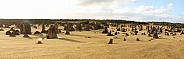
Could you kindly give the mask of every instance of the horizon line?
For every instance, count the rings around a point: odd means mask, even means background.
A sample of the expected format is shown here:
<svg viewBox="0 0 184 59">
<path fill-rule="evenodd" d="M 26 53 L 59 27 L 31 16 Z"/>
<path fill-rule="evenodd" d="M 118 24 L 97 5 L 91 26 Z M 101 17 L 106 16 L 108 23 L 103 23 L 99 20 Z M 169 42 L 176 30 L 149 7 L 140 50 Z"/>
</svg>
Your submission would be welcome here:
<svg viewBox="0 0 184 59">
<path fill-rule="evenodd" d="M 22 20 L 35 19 L 35 20 L 38 19 L 46 19 L 55 20 L 66 19 L 73 20 L 71 19 L 76 20 L 74 19 L 81 20 L 124 20 L 129 21 L 142 22 L 162 22 L 175 23 L 180 23 L 184 24 L 184 22 L 176 22 L 162 21 L 139 21 L 127 19 L 119 19 L 115 18 L 117 19 L 113 18 L 115 19 L 111 18 L 54 18 L 56 19 L 52 18 L 0 18 L 0 20 L 5 19 L 18 19 Z"/>
</svg>

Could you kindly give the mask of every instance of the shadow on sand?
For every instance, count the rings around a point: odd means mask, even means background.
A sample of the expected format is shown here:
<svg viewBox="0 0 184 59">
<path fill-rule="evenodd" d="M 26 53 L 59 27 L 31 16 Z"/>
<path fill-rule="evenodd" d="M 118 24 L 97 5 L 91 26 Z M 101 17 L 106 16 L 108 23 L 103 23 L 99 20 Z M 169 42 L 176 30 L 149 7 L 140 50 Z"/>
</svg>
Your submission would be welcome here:
<svg viewBox="0 0 184 59">
<path fill-rule="evenodd" d="M 160 40 L 164 39 L 168 39 L 166 38 L 159 38 L 156 40 L 162 39 Z"/>
<path fill-rule="evenodd" d="M 74 34 L 70 34 L 70 36 L 78 36 L 85 37 L 89 37 L 86 35 L 80 35 Z M 104 38 L 93 36 L 88 36 L 94 38 L 99 38 L 104 39 Z"/>
<path fill-rule="evenodd" d="M 57 39 L 62 40 L 74 42 L 84 43 L 86 42 L 83 42 L 79 41 L 66 38 L 59 38 Z"/>
</svg>

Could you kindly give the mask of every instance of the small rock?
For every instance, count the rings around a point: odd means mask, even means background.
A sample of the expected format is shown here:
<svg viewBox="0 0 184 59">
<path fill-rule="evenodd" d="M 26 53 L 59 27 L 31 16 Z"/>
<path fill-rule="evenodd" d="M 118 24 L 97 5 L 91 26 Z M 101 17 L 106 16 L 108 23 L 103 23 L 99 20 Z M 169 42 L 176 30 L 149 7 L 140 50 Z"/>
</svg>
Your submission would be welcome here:
<svg viewBox="0 0 184 59">
<path fill-rule="evenodd" d="M 40 41 L 39 40 L 37 44 L 44 44 Z"/>
<path fill-rule="evenodd" d="M 126 41 L 126 38 L 124 38 L 124 41 Z"/>
<path fill-rule="evenodd" d="M 140 41 L 138 37 L 136 40 L 136 41 Z"/>
<path fill-rule="evenodd" d="M 110 39 L 109 43 L 107 44 L 113 44 L 113 39 Z"/>
</svg>

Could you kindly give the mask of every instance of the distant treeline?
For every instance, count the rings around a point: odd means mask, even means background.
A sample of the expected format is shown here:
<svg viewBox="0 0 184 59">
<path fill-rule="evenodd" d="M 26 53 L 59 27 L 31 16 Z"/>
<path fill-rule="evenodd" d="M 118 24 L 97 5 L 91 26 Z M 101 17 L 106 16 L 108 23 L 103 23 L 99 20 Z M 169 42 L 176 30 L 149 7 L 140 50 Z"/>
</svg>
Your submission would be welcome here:
<svg viewBox="0 0 184 59">
<path fill-rule="evenodd" d="M 184 28 L 184 24 L 182 23 L 177 23 L 163 22 L 138 22 L 134 21 L 122 20 L 116 20 L 108 19 L 104 20 L 94 19 L 0 19 L 0 23 L 8 23 L 12 22 L 10 23 L 14 22 L 12 23 L 21 22 L 29 22 L 34 24 L 47 23 L 53 23 L 61 21 L 95 21 L 103 23 L 107 23 L 122 24 L 130 24 L 141 25 L 139 24 L 146 25 L 152 23 L 155 25 L 168 26 L 180 27 Z"/>
<path fill-rule="evenodd" d="M 0 23 L 3 24 L 13 24 L 11 23 L 15 24 L 17 23 L 28 22 L 34 24 L 47 23 L 52 23 L 51 19 L 0 19 Z"/>
<path fill-rule="evenodd" d="M 150 23 L 154 23 L 156 25 L 169 26 L 173 26 L 179 28 L 181 27 L 184 28 L 184 24 L 182 23 L 176 23 L 164 22 L 147 22 Z"/>
<path fill-rule="evenodd" d="M 121 20 L 98 20 L 98 21 L 103 23 L 104 22 L 110 23 L 123 24 L 144 24 L 145 25 L 149 23 L 145 22 L 139 22 L 133 21 Z"/>
<path fill-rule="evenodd" d="M 134 21 L 120 20 L 97 20 L 103 23 L 104 22 L 114 23 L 119 24 L 133 24 L 140 25 L 140 24 L 144 25 L 151 24 L 151 23 L 155 25 L 168 26 L 173 26 L 178 28 L 182 28 L 180 27 L 184 28 L 184 24 L 182 23 L 177 23 L 163 22 L 138 22 Z"/>
</svg>

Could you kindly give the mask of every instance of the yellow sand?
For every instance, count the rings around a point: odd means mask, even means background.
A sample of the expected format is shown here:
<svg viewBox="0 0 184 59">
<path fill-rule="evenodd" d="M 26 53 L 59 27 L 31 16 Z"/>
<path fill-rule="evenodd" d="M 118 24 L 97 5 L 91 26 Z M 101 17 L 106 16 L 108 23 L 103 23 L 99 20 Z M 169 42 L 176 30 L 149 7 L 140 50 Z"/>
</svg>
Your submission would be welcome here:
<svg viewBox="0 0 184 59">
<path fill-rule="evenodd" d="M 88 31 L 84 31 L 80 32 L 78 31 L 71 32 L 71 35 L 59 34 L 58 33 L 58 37 L 62 37 L 63 38 L 55 39 L 48 39 L 42 40 L 43 44 L 36 44 L 38 40 L 36 40 L 40 37 L 32 35 L 29 35 L 32 39 L 27 38 L 23 38 L 23 35 L 18 35 L 15 37 L 10 37 L 7 35 L 5 35 L 5 32 L 10 29 L 5 27 L 5 31 L 1 31 L 0 34 L 0 59 L 184 59 L 184 35 L 179 35 L 178 32 L 176 38 L 173 38 L 173 36 L 166 36 L 163 34 L 159 35 L 161 39 L 156 39 L 152 41 L 147 41 L 151 39 L 151 38 L 146 35 L 145 36 L 141 35 L 141 32 L 136 36 L 130 34 L 130 36 L 128 37 L 123 37 L 121 32 L 117 36 L 107 37 L 106 34 L 101 34 L 102 31 L 98 30 Z M 108 45 L 110 44 L 107 44 L 110 38 L 114 39 L 114 44 Z M 35 29 L 31 28 L 33 33 L 37 30 L 41 31 L 41 27 L 37 28 L 39 29 Z M 141 41 L 136 41 L 137 36 L 138 37 Z M 127 41 L 123 41 L 123 38 L 127 38 Z M 92 38 L 85 38 L 86 36 L 90 36 Z M 115 37 L 117 37 L 117 38 L 113 38 Z"/>
</svg>

